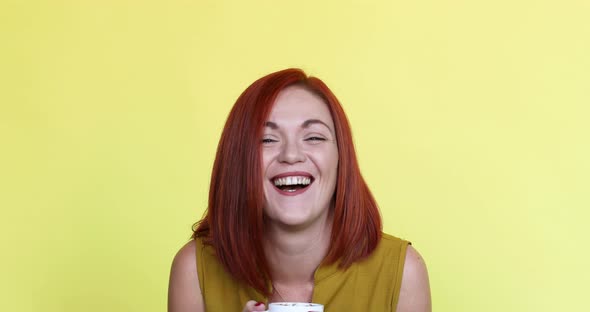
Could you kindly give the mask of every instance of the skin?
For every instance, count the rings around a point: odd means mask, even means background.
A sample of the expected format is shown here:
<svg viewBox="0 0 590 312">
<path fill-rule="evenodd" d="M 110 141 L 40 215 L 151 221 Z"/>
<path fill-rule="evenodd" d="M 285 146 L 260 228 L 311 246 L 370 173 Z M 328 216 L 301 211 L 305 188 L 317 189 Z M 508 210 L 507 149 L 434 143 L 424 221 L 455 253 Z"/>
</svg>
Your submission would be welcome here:
<svg viewBox="0 0 590 312">
<path fill-rule="evenodd" d="M 313 292 L 313 274 L 325 256 L 329 246 L 332 221 L 330 213 L 331 199 L 335 189 L 338 160 L 338 153 L 333 121 L 326 105 L 321 98 L 299 86 L 292 86 L 283 90 L 278 96 L 272 110 L 262 140 L 262 162 L 266 203 L 263 211 L 269 219 L 267 237 L 263 243 L 273 278 L 273 283 L 280 294 L 275 293 L 268 301 L 308 301 Z M 192 241 L 180 249 L 173 262 L 170 277 L 168 307 L 168 312 L 205 312 L 196 268 L 195 245 Z M 420 254 L 410 245 L 406 255 L 400 295 L 397 311 L 431 312 L 430 288 L 425 264 Z M 315 179 L 304 193 L 293 196 L 286 196 L 275 189 L 272 178 L 279 174 L 293 171 L 309 173 Z M 249 300 L 241 311 L 266 311 L 265 305 Z"/>
<path fill-rule="evenodd" d="M 323 227 L 327 221 L 332 195 L 335 191 L 338 163 L 338 150 L 332 118 L 327 106 L 321 98 L 300 87 L 295 86 L 284 89 L 278 96 L 269 117 L 263 138 L 262 157 L 263 176 L 265 177 L 263 186 L 266 200 L 264 212 L 270 221 L 270 225 L 274 234 L 306 232 L 315 227 L 316 233 L 320 230 L 317 226 Z M 277 175 L 295 171 L 307 173 L 313 176 L 313 183 L 307 188 L 306 192 L 295 196 L 286 196 L 276 191 L 271 179 Z"/>
<path fill-rule="evenodd" d="M 330 214 L 331 200 L 335 190 L 338 164 L 338 151 L 333 121 L 327 106 L 321 98 L 298 86 L 285 88 L 278 96 L 269 117 L 270 126 L 266 127 L 263 139 L 262 158 L 262 166 L 264 171 L 265 213 L 269 220 L 264 250 L 270 266 L 274 286 L 280 291 L 272 296 L 270 301 L 308 301 L 313 291 L 313 275 L 316 269 L 325 256 L 329 247 L 332 221 Z M 295 171 L 308 173 L 313 177 L 313 181 L 304 193 L 294 196 L 286 196 L 277 191 L 271 179 L 277 175 Z"/>
</svg>

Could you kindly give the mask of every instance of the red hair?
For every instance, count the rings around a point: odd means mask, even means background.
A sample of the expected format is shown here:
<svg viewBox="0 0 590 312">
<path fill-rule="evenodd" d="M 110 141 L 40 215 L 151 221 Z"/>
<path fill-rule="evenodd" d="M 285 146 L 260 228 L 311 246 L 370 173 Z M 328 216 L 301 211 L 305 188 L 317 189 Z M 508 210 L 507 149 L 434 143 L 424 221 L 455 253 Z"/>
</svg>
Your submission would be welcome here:
<svg viewBox="0 0 590 312">
<path fill-rule="evenodd" d="M 263 294 L 270 295 L 269 285 L 270 271 L 263 250 L 262 241 L 264 230 L 263 214 L 264 198 L 260 143 L 265 123 L 279 92 L 291 85 L 301 85 L 323 98 L 329 109 L 334 122 L 339 156 L 337 179 L 334 197 L 333 225 L 329 250 L 322 264 L 330 264 L 339 261 L 339 267 L 345 269 L 353 263 L 366 257 L 375 249 L 381 237 L 381 219 L 377 205 L 367 185 L 361 175 L 354 148 L 350 126 L 343 109 L 334 94 L 320 79 L 307 76 L 301 69 L 286 69 L 268 75 L 254 82 L 238 98 L 227 119 L 218 147 L 212 173 L 207 212 L 203 219 L 195 224 L 193 238 L 199 237 L 214 248 L 217 258 L 232 276 Z"/>
</svg>

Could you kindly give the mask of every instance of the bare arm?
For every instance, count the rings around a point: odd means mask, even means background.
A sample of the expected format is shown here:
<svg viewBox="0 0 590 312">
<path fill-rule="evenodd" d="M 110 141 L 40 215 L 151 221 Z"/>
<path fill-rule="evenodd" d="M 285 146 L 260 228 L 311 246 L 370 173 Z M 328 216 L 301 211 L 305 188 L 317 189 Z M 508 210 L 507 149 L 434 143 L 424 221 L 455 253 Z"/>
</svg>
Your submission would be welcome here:
<svg viewBox="0 0 590 312">
<path fill-rule="evenodd" d="M 170 276 L 168 294 L 168 312 L 205 312 L 204 304 L 198 277 L 196 262 L 196 248 L 195 243 L 192 239 L 180 249 L 173 261 Z"/>
<path fill-rule="evenodd" d="M 432 307 L 428 274 L 424 260 L 416 250 L 409 244 L 406 255 L 399 300 L 396 312 L 432 312 Z"/>
</svg>

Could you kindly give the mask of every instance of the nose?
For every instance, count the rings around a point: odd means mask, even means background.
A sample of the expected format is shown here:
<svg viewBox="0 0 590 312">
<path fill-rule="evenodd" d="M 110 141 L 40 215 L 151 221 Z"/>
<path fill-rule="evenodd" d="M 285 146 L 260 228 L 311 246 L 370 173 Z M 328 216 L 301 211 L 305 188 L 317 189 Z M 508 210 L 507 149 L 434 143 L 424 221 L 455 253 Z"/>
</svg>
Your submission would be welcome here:
<svg viewBox="0 0 590 312">
<path fill-rule="evenodd" d="M 287 140 L 282 144 L 280 153 L 278 158 L 279 162 L 287 163 L 292 164 L 299 162 L 303 162 L 305 160 L 305 156 L 297 142 L 293 140 Z"/>
</svg>

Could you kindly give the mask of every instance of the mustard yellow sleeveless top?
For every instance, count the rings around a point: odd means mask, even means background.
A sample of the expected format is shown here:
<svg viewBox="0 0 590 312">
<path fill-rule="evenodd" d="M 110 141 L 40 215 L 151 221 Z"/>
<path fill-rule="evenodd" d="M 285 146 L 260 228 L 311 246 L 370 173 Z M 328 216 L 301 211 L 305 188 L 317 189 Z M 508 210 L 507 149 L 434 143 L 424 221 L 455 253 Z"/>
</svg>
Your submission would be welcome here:
<svg viewBox="0 0 590 312">
<path fill-rule="evenodd" d="M 406 250 L 409 242 L 387 234 L 383 234 L 382 239 L 373 253 L 367 258 L 354 264 L 346 270 L 337 269 L 337 265 L 321 266 L 316 270 L 314 277 L 315 283 L 312 302 L 323 304 L 326 312 L 357 311 L 367 311 L 376 312 L 395 311 L 399 296 Z M 254 300 L 268 304 L 267 298 L 252 288 L 236 282 L 225 270 L 215 257 L 213 248 L 203 244 L 201 238 L 196 238 L 196 250 L 198 277 L 205 305 L 206 312 L 240 312 L 248 300 Z"/>
</svg>

